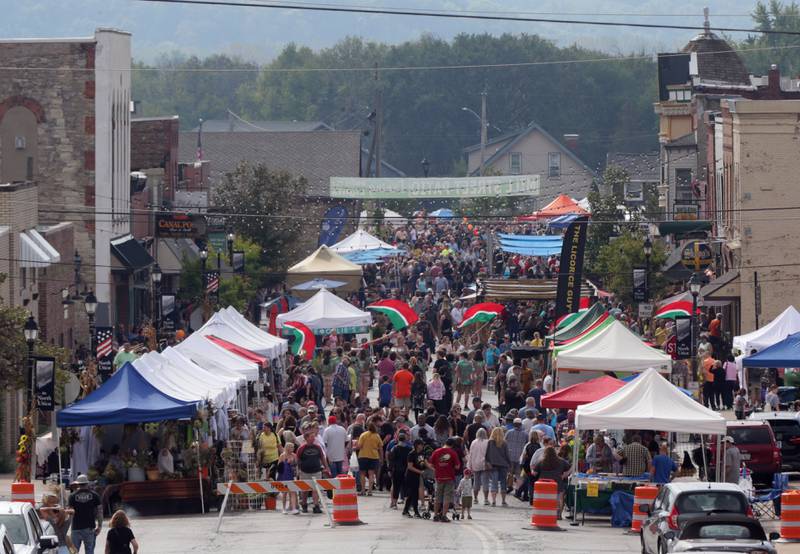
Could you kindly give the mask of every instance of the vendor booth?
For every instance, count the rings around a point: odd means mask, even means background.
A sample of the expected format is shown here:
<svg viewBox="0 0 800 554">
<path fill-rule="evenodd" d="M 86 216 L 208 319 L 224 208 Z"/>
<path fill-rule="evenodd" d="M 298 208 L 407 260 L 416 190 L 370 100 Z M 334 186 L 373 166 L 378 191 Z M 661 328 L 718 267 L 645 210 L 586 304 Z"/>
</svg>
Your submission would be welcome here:
<svg viewBox="0 0 800 554">
<path fill-rule="evenodd" d="M 330 249 L 340 254 L 349 252 L 364 251 L 380 249 L 395 250 L 394 246 L 381 240 L 362 229 L 358 229 L 354 233 L 330 247 Z"/>
<path fill-rule="evenodd" d="M 228 312 L 220 311 L 215 314 L 199 329 L 194 333 L 203 336 L 214 336 L 233 343 L 270 360 L 278 359 L 288 351 L 288 342 L 284 339 L 273 337 L 261 331 L 264 336 L 255 336 L 238 322 L 234 321 Z"/>
<path fill-rule="evenodd" d="M 784 311 L 768 324 L 748 334 L 737 336 L 733 338 L 733 347 L 746 356 L 750 355 L 753 350 L 759 351 L 783 340 L 790 335 L 800 332 L 800 313 L 793 306 L 789 306 Z"/>
<path fill-rule="evenodd" d="M 221 366 L 229 371 L 233 371 L 241 375 L 249 381 L 257 381 L 259 377 L 259 365 L 240 356 L 216 344 L 199 334 L 193 333 L 175 347 L 179 352 L 201 367 L 210 368 Z"/>
<path fill-rule="evenodd" d="M 592 379 L 546 394 L 541 397 L 541 407 L 551 409 L 575 409 L 579 406 L 597 401 L 615 392 L 625 386 L 625 381 L 604 375 L 603 376 Z"/>
<path fill-rule="evenodd" d="M 331 293 L 325 289 L 321 289 L 311 298 L 290 312 L 278 315 L 276 322 L 279 329 L 285 322 L 294 321 L 302 323 L 311 329 L 316 335 L 329 334 L 334 331 L 339 334 L 367 333 L 372 322 L 372 316 L 370 312 L 360 310 L 355 306 Z"/>
<path fill-rule="evenodd" d="M 287 270 L 286 279 L 286 285 L 290 290 L 296 285 L 303 283 L 315 278 L 328 279 L 347 283 L 336 290 L 346 293 L 357 292 L 362 284 L 362 271 L 361 266 L 346 259 L 329 247 L 323 245 L 310 255 Z M 308 298 L 314 291 L 296 291 L 298 297 Z"/>
<path fill-rule="evenodd" d="M 646 430 L 722 436 L 726 433 L 727 423 L 723 416 L 703 406 L 683 393 L 654 369 L 650 368 L 620 389 L 600 400 L 580 406 L 576 409 L 575 426 L 577 440 L 573 450 L 575 455 L 574 467 L 578 466 L 580 432 L 590 430 Z M 576 507 L 576 512 L 597 510 L 609 502 L 615 491 L 631 492 L 637 484 L 649 482 L 649 475 L 624 477 L 612 474 L 575 472 L 570 478 L 567 500 L 569 504 Z M 586 494 L 591 489 L 592 495 Z"/>
<path fill-rule="evenodd" d="M 610 323 L 584 335 L 579 339 L 555 349 L 554 358 L 557 369 L 557 389 L 596 377 L 598 372 L 628 373 L 644 371 L 651 367 L 666 375 L 671 374 L 672 360 L 668 354 L 647 345 L 637 336 L 616 320 L 610 318 Z"/>
</svg>

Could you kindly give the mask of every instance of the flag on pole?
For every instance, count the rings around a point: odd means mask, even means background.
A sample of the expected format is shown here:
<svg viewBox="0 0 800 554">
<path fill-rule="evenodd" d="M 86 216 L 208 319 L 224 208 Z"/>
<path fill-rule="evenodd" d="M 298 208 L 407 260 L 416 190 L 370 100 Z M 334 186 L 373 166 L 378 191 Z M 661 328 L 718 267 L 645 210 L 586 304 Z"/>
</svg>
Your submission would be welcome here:
<svg viewBox="0 0 800 554">
<path fill-rule="evenodd" d="M 286 331 L 293 337 L 290 346 L 292 354 L 298 355 L 303 354 L 306 360 L 312 360 L 316 346 L 316 339 L 312 331 L 305 325 L 299 322 L 285 322 L 282 327 Z"/>
<path fill-rule="evenodd" d="M 463 322 L 459 325 L 459 329 L 475 323 L 486 323 L 493 320 L 493 319 L 504 312 L 505 308 L 503 305 L 496 303 L 485 302 L 476 304 L 471 307 L 465 312 Z"/>
<path fill-rule="evenodd" d="M 97 359 L 101 359 L 111 354 L 112 348 L 113 329 L 110 327 L 96 327 L 95 332 L 96 356 Z"/>
<path fill-rule="evenodd" d="M 419 320 L 418 314 L 405 302 L 397 300 L 381 300 L 367 306 L 366 309 L 381 313 L 387 316 L 395 330 L 401 330 L 415 323 Z"/>
<path fill-rule="evenodd" d="M 220 276 L 218 271 L 208 271 L 206 274 L 206 293 L 211 294 L 216 293 L 219 289 L 219 282 Z"/>
</svg>

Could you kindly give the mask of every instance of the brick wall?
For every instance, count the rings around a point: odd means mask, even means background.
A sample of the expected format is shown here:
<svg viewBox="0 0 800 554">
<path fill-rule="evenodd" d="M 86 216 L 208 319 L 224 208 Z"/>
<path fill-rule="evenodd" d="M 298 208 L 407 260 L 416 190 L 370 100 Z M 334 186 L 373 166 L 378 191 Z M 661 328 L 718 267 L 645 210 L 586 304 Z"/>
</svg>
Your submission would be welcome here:
<svg viewBox="0 0 800 554">
<path fill-rule="evenodd" d="M 165 200 L 173 200 L 178 180 L 178 155 L 179 121 L 177 116 L 157 118 L 133 119 L 131 123 L 131 171 L 144 170 L 152 168 L 164 168 L 164 183 L 163 192 Z"/>
<path fill-rule="evenodd" d="M 10 306 L 24 306 L 29 309 L 35 309 L 35 305 L 29 304 L 37 291 L 33 276 L 33 269 L 26 269 L 25 285 L 23 288 L 22 270 L 19 263 L 21 257 L 19 233 L 37 226 L 38 221 L 37 204 L 38 197 L 36 184 L 29 182 L 24 183 L 0 184 L 0 225 L 8 226 L 10 230 L 8 239 L 9 247 L 10 268 L 7 280 L 9 288 L 8 297 L 4 299 Z"/>
<path fill-rule="evenodd" d="M 72 223 L 66 222 L 45 228 L 40 228 L 39 232 L 60 254 L 60 263 L 52 265 L 43 271 L 42 277 L 39 281 L 38 317 L 41 340 L 50 344 L 73 349 L 76 336 L 75 314 L 84 311 L 84 306 L 81 301 L 77 301 L 67 307 L 66 313 L 63 305 L 61 290 L 74 283 L 74 267 L 72 263 L 74 254 L 74 227 Z M 69 291 L 74 294 L 74 287 Z"/>
</svg>

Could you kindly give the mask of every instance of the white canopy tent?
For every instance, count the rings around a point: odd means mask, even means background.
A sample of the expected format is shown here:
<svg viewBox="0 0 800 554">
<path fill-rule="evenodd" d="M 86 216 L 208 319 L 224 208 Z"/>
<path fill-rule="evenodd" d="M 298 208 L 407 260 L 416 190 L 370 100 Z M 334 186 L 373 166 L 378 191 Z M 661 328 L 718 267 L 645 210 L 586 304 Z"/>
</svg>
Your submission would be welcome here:
<svg viewBox="0 0 800 554">
<path fill-rule="evenodd" d="M 750 355 L 751 351 L 755 350 L 759 351 L 783 340 L 792 334 L 800 332 L 800 313 L 793 306 L 789 306 L 779 315 L 768 324 L 756 330 L 744 335 L 737 336 L 733 338 L 733 348 L 740 350 L 745 356 Z"/>
<path fill-rule="evenodd" d="M 388 224 L 395 227 L 405 226 L 408 222 L 407 218 L 396 212 L 388 209 L 382 209 L 384 223 Z M 359 227 L 376 225 L 377 220 L 373 219 L 374 212 L 368 212 L 364 210 L 359 213 L 360 222 Z"/>
<path fill-rule="evenodd" d="M 556 361 L 558 369 L 604 371 L 637 372 L 654 367 L 661 373 L 671 374 L 672 360 L 668 354 L 647 345 L 637 336 L 615 319 L 611 324 L 595 333 L 573 343 L 557 348 L 556 353 Z"/>
<path fill-rule="evenodd" d="M 161 353 L 175 363 L 188 363 L 201 368 L 210 374 L 234 380 L 239 387 L 247 387 L 247 378 L 242 374 L 227 368 L 222 364 L 211 359 L 195 355 L 189 356 L 186 352 L 182 352 L 176 348 L 168 347 Z"/>
<path fill-rule="evenodd" d="M 230 325 L 237 331 L 249 339 L 261 343 L 275 347 L 279 356 L 287 353 L 289 349 L 287 340 L 273 335 L 264 331 L 250 322 L 233 307 L 231 306 L 219 311 L 218 314 L 224 321 Z"/>
<path fill-rule="evenodd" d="M 276 319 L 277 327 L 281 328 L 285 322 L 296 321 L 305 324 L 316 334 L 327 334 L 334 330 L 338 333 L 356 333 L 365 332 L 372 322 L 372 316 L 370 312 L 362 311 L 345 300 L 338 297 L 325 289 L 321 289 L 314 296 L 291 311 L 278 315 Z"/>
<path fill-rule="evenodd" d="M 576 429 L 633 429 L 699 433 L 722 435 L 726 433 L 726 421 L 723 416 L 705 407 L 685 394 L 661 375 L 651 367 L 619 390 L 600 400 L 577 407 L 575 422 Z"/>
<path fill-rule="evenodd" d="M 354 233 L 330 247 L 330 248 L 338 253 L 373 250 L 376 249 L 388 249 L 393 250 L 395 247 L 381 240 L 362 229 L 358 229 Z"/>
<path fill-rule="evenodd" d="M 259 377 L 259 368 L 257 364 L 241 357 L 212 342 L 200 334 L 193 333 L 175 347 L 179 352 L 202 367 L 207 367 L 209 361 L 241 374 L 249 381 L 257 381 Z"/>
<path fill-rule="evenodd" d="M 218 406 L 226 406 L 232 404 L 236 398 L 236 389 L 235 382 L 231 381 L 224 383 L 213 379 L 208 374 L 206 380 L 188 366 L 175 364 L 168 358 L 156 352 L 149 352 L 132 363 L 145 379 L 162 392 L 179 400 L 190 401 L 201 401 L 209 400 Z"/>
<path fill-rule="evenodd" d="M 253 337 L 236 325 L 231 323 L 228 317 L 221 311 L 212 315 L 206 323 L 194 333 L 203 336 L 213 335 L 238 346 L 270 359 L 277 359 L 287 351 L 288 342 L 282 339 L 268 340 Z"/>
</svg>

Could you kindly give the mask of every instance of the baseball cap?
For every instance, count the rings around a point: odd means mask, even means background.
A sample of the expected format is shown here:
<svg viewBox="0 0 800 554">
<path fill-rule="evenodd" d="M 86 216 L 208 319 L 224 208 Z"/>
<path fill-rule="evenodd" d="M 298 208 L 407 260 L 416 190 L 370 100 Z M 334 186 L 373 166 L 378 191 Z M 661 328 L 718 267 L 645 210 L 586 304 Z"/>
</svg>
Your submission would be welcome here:
<svg viewBox="0 0 800 554">
<path fill-rule="evenodd" d="M 337 423 L 337 419 L 336 416 L 331 415 L 328 419 L 328 424 L 332 425 Z"/>
<path fill-rule="evenodd" d="M 735 441 L 733 437 L 729 435 L 724 437 L 724 442 L 733 443 L 735 443 Z"/>
<path fill-rule="evenodd" d="M 515 418 L 513 421 L 514 424 L 522 424 L 522 422 L 521 418 Z"/>
</svg>

